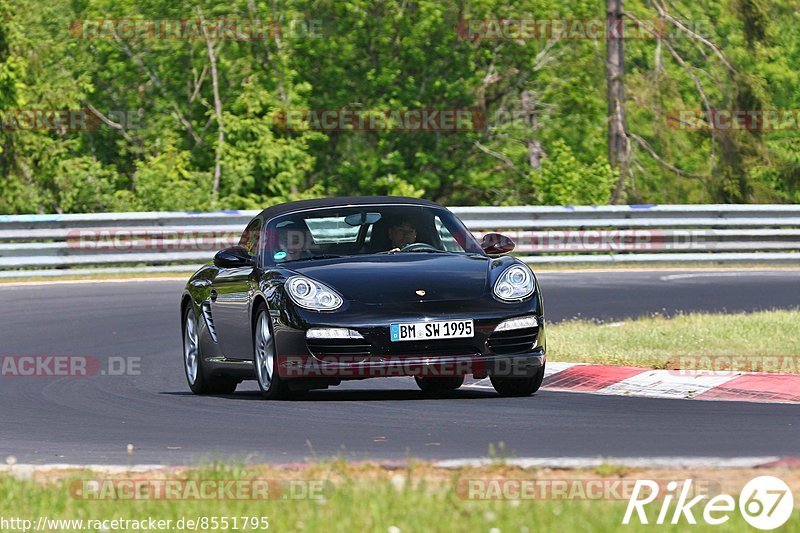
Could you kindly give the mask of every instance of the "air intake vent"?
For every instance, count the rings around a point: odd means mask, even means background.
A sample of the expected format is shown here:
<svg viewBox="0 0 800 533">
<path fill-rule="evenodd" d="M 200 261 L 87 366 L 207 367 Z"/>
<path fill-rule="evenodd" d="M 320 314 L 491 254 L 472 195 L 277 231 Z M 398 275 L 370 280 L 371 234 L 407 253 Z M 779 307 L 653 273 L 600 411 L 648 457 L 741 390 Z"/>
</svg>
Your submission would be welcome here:
<svg viewBox="0 0 800 533">
<path fill-rule="evenodd" d="M 410 341 L 391 343 L 388 347 L 385 355 L 397 357 L 411 357 L 424 356 L 428 357 L 447 356 L 478 356 L 478 352 L 474 346 L 466 343 L 462 344 L 456 344 L 452 339 L 446 340 Z"/>
<path fill-rule="evenodd" d="M 344 356 L 367 357 L 371 355 L 372 349 L 371 345 L 364 339 L 319 339 L 313 338 L 307 340 L 307 345 L 309 350 L 313 355 L 318 357 L 331 356 Z"/>
<path fill-rule="evenodd" d="M 215 343 L 218 343 L 218 340 L 215 328 L 211 311 L 211 307 L 210 302 L 206 301 L 201 306 L 202 313 L 208 328 L 210 336 Z"/>
<path fill-rule="evenodd" d="M 538 334 L 538 327 L 531 328 L 517 329 L 492 333 L 488 340 L 488 344 L 491 351 L 496 354 L 508 354 L 525 353 L 532 349 Z"/>
</svg>

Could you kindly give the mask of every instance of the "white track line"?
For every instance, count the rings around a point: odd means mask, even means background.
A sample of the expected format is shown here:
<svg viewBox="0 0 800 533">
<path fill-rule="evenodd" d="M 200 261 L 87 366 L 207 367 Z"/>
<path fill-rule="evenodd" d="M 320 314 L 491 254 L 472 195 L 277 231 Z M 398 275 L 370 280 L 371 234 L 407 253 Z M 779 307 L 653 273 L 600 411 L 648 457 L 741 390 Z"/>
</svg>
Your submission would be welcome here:
<svg viewBox="0 0 800 533">
<path fill-rule="evenodd" d="M 670 281 L 684 279 L 711 277 L 731 277 L 758 276 L 784 276 L 787 274 L 796 275 L 800 275 L 800 271 L 793 270 L 775 271 L 762 270 L 748 271 L 727 272 L 711 272 L 674 274 L 662 276 L 659 279 L 663 281 Z"/>
<path fill-rule="evenodd" d="M 37 473 L 47 473 L 57 471 L 76 471 L 87 470 L 98 473 L 109 475 L 114 475 L 128 473 L 143 473 L 154 472 L 172 468 L 161 465 L 150 464 L 134 465 L 88 465 L 55 463 L 53 464 L 22 464 L 0 465 L 0 474 L 6 474 L 19 480 L 30 479 Z"/>
<path fill-rule="evenodd" d="M 530 457 L 498 459 L 486 457 L 461 458 L 433 461 L 427 463 L 436 468 L 456 469 L 469 467 L 473 468 L 496 465 L 506 465 L 525 469 L 534 468 L 554 468 L 567 469 L 594 468 L 604 465 L 613 465 L 634 468 L 754 468 L 779 461 L 784 458 L 777 456 L 726 457 L 697 457 L 675 456 L 637 457 Z M 148 464 L 137 465 L 57 464 L 17 464 L 13 465 L 0 465 L 0 474 L 6 474 L 18 479 L 30 479 L 36 474 L 45 474 L 61 471 L 87 471 L 108 475 L 116 475 L 130 473 L 143 473 L 192 468 L 186 466 L 176 467 Z M 394 469 L 398 467 L 398 462 L 390 462 L 385 465 L 376 460 L 375 465 Z M 298 462 L 290 465 L 264 463 L 265 466 L 298 468 Z M 370 464 L 369 460 L 362 463 L 356 460 L 355 464 Z M 316 461 L 306 464 L 314 465 Z"/>
<path fill-rule="evenodd" d="M 752 468 L 780 460 L 782 458 L 773 456 L 755 457 L 702 457 L 662 456 L 660 457 L 550 457 L 498 459 L 486 458 L 469 458 L 445 460 L 432 463 L 434 467 L 447 468 L 477 467 L 501 464 L 523 468 L 591 468 L 603 465 L 614 465 L 626 467 L 651 468 Z"/>
</svg>

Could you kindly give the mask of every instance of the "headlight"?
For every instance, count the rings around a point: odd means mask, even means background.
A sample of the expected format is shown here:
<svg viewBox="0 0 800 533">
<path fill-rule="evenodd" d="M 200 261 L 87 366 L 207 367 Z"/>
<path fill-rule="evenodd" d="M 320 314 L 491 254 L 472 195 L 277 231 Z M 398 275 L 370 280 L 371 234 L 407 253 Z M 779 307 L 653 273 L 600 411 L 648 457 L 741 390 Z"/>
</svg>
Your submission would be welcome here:
<svg viewBox="0 0 800 533">
<path fill-rule="evenodd" d="M 330 311 L 338 309 L 342 305 L 343 301 L 341 297 L 333 290 L 321 283 L 302 276 L 293 276 L 288 279 L 285 284 L 287 292 L 293 301 L 301 307 L 312 310 L 321 311 Z"/>
<path fill-rule="evenodd" d="M 516 301 L 524 299 L 533 294 L 535 287 L 533 275 L 529 268 L 525 266 L 517 264 L 506 269 L 499 277 L 494 286 L 493 293 L 499 299 L 505 301 Z"/>
</svg>

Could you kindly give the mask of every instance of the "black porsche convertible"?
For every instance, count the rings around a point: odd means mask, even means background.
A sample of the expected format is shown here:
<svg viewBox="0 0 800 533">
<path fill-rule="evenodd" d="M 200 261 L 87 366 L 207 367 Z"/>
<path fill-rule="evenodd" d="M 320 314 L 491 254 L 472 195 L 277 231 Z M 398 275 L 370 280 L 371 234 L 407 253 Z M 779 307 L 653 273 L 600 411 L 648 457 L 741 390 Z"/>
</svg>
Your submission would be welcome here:
<svg viewBox="0 0 800 533">
<path fill-rule="evenodd" d="M 542 298 L 534 273 L 522 262 L 508 255 L 515 243 L 498 233 L 486 234 L 480 244 L 454 213 L 431 201 L 401 197 L 345 197 L 291 202 L 267 208 L 248 224 L 238 245 L 216 253 L 213 263 L 203 267 L 190 278 L 182 295 L 181 312 L 185 373 L 191 390 L 197 394 L 231 394 L 243 380 L 255 379 L 265 399 L 285 398 L 295 391 L 326 388 L 346 380 L 393 376 L 413 376 L 423 392 L 440 393 L 461 387 L 466 375 L 490 379 L 497 392 L 505 396 L 527 396 L 538 390 L 543 380 L 546 357 Z"/>
</svg>

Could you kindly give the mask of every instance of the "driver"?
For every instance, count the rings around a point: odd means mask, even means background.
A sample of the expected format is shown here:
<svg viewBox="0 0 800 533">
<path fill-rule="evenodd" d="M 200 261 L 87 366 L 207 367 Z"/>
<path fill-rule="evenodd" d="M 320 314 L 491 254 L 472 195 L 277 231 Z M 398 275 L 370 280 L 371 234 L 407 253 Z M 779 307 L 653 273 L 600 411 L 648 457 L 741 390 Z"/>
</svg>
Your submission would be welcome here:
<svg viewBox="0 0 800 533">
<path fill-rule="evenodd" d="M 305 234 L 299 224 L 292 222 L 277 228 L 278 240 L 278 249 L 275 258 L 282 261 L 291 261 L 301 259 L 306 251 Z"/>
<path fill-rule="evenodd" d="M 402 219 L 388 228 L 388 235 L 392 248 L 389 252 L 398 252 L 404 247 L 416 242 L 416 238 L 417 234 L 416 229 L 413 224 L 406 219 Z"/>
</svg>

